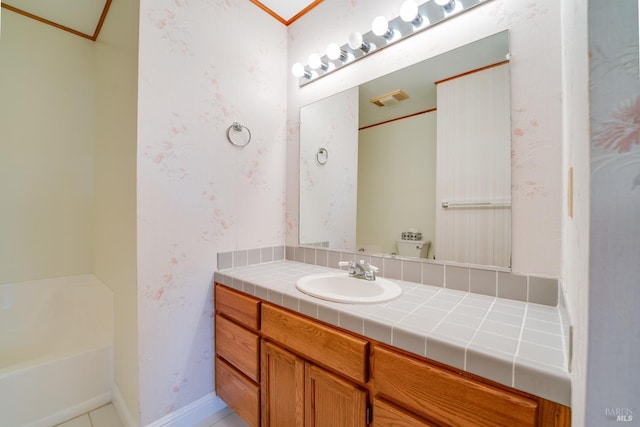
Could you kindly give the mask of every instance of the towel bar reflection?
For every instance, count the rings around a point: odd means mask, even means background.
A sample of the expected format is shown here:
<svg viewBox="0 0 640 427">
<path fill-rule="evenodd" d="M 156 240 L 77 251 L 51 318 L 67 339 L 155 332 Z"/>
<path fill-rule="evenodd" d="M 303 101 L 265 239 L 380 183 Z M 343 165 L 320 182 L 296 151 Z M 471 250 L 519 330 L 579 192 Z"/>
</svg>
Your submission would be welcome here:
<svg viewBox="0 0 640 427">
<path fill-rule="evenodd" d="M 448 209 L 451 208 L 507 208 L 511 207 L 511 202 L 454 202 L 442 201 L 442 208 Z"/>
<path fill-rule="evenodd" d="M 323 165 L 327 163 L 328 159 L 328 152 L 326 148 L 322 147 L 321 147 L 316 154 L 316 160 L 318 164 Z"/>
</svg>

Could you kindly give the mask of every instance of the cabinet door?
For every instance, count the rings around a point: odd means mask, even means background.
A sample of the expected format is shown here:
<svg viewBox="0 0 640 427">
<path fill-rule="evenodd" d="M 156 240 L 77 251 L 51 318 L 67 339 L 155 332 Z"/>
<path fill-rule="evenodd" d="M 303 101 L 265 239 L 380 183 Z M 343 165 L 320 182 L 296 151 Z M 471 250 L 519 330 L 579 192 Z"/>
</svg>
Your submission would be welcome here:
<svg viewBox="0 0 640 427">
<path fill-rule="evenodd" d="M 365 427 L 367 423 L 367 391 L 353 384 L 314 365 L 307 363 L 305 367 L 305 427 Z"/>
<path fill-rule="evenodd" d="M 353 334 L 349 334 L 273 305 L 262 304 L 262 331 L 264 336 L 301 355 L 306 359 L 327 367 L 344 376 L 358 382 L 364 383 L 368 382 L 368 354 L 369 344 L 367 340 Z"/>
<path fill-rule="evenodd" d="M 262 348 L 261 372 L 262 380 L 261 394 L 262 406 L 262 427 L 304 427 L 304 360 L 289 352 L 267 341 L 262 341 Z"/>
</svg>

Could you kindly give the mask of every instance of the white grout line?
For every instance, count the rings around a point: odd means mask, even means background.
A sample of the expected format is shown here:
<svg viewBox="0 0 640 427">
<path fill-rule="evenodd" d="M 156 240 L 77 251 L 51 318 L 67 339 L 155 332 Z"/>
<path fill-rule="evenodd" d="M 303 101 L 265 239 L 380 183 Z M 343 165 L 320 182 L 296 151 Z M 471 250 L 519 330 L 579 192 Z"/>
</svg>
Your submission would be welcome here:
<svg viewBox="0 0 640 427">
<path fill-rule="evenodd" d="M 528 306 L 528 302 L 525 306 L 525 311 L 523 315 L 522 322 L 520 329 L 520 334 L 518 338 L 517 343 L 516 349 L 514 355 L 514 362 L 512 365 L 512 386 L 516 385 L 515 384 L 515 369 L 516 365 L 515 361 L 519 353 L 521 343 L 525 326 L 525 322 L 527 317 Z"/>
<path fill-rule="evenodd" d="M 494 299 L 482 319 L 480 323 L 477 327 L 474 333 L 469 341 L 465 346 L 464 353 L 464 370 L 467 370 L 467 351 L 472 342 L 480 330 L 483 324 L 487 318 L 493 306 L 496 302 L 496 299 Z M 461 301 L 465 300 L 463 298 Z M 460 305 L 460 303 L 457 304 Z"/>
</svg>

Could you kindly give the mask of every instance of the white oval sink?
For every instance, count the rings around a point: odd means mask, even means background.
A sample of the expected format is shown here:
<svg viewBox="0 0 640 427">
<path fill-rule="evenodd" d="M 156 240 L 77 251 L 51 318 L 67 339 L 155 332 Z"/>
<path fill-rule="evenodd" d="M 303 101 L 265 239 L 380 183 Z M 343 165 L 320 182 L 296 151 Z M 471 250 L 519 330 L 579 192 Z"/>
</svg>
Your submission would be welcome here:
<svg viewBox="0 0 640 427">
<path fill-rule="evenodd" d="M 305 276 L 296 281 L 296 288 L 302 292 L 311 296 L 325 300 L 344 303 L 361 304 L 368 304 L 386 302 L 394 299 L 401 295 L 402 291 L 399 285 L 389 280 L 382 278 L 377 278 L 373 281 L 357 278 L 350 277 L 346 273 L 328 273 Z"/>
</svg>

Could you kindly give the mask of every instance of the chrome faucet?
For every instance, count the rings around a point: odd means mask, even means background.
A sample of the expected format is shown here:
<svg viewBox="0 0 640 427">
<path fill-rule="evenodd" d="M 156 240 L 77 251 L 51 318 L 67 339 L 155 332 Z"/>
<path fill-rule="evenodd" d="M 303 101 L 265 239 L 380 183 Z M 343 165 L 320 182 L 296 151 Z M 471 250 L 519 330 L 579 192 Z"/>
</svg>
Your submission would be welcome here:
<svg viewBox="0 0 640 427">
<path fill-rule="evenodd" d="M 378 268 L 370 264 L 365 262 L 363 259 L 358 262 L 352 261 L 340 261 L 338 266 L 342 267 L 349 266 L 348 276 L 351 277 L 358 278 L 370 281 L 374 281 L 376 278 L 376 274 L 379 270 Z"/>
</svg>

